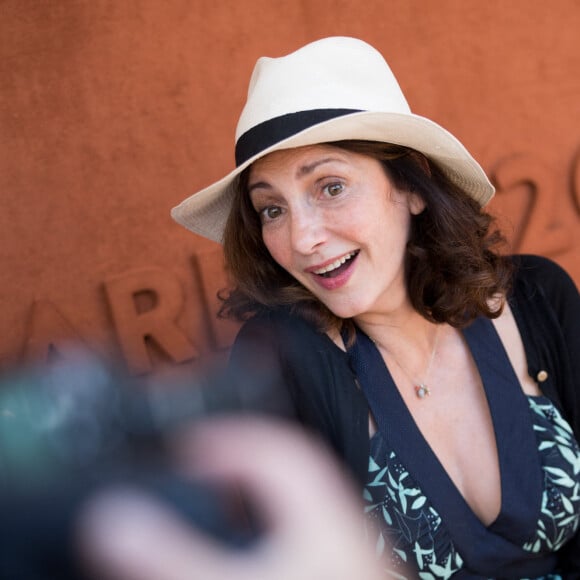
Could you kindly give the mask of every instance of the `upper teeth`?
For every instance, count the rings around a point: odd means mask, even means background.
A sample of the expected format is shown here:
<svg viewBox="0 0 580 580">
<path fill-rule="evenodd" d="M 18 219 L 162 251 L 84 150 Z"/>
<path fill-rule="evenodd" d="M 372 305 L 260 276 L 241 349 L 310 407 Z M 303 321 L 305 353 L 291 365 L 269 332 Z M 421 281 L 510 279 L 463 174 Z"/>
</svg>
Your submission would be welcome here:
<svg viewBox="0 0 580 580">
<path fill-rule="evenodd" d="M 336 260 L 330 264 L 324 267 L 317 270 L 314 270 L 314 274 L 320 275 L 321 274 L 327 273 L 336 269 L 346 262 L 348 260 L 352 258 L 356 253 L 354 251 Z"/>
</svg>

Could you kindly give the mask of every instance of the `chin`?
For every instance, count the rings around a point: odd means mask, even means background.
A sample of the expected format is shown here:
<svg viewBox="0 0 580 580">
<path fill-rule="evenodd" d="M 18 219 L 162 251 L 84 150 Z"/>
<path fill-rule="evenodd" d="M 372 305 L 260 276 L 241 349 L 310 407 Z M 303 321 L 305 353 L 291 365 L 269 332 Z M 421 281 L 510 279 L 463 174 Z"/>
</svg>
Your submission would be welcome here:
<svg viewBox="0 0 580 580">
<path fill-rule="evenodd" d="M 325 305 L 333 314 L 339 318 L 346 319 L 354 318 L 363 314 L 367 311 L 367 308 L 359 305 L 347 304 L 342 304 L 338 305 L 334 304 L 325 304 Z"/>
</svg>

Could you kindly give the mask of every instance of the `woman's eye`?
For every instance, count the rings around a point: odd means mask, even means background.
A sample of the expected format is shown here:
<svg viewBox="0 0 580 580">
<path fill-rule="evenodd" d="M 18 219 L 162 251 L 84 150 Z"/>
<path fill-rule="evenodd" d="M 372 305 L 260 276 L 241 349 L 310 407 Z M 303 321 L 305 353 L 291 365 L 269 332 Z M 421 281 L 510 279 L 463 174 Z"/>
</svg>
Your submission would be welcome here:
<svg viewBox="0 0 580 580">
<path fill-rule="evenodd" d="M 281 215 L 281 208 L 277 206 L 270 206 L 263 208 L 260 212 L 261 217 L 263 221 L 269 221 L 274 220 Z"/>
<path fill-rule="evenodd" d="M 324 192 L 328 194 L 329 196 L 333 197 L 339 195 L 344 189 L 344 185 L 341 183 L 332 183 L 324 187 Z"/>
</svg>

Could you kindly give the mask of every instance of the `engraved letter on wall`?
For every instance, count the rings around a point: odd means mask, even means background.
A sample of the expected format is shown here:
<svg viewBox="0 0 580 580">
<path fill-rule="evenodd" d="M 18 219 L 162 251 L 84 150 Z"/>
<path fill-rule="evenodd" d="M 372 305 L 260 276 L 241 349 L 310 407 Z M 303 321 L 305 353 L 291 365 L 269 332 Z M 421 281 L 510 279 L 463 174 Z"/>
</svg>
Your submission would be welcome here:
<svg viewBox="0 0 580 580">
<path fill-rule="evenodd" d="M 151 340 L 175 362 L 179 363 L 191 360 L 197 357 L 198 353 L 185 334 L 177 325 L 176 321 L 184 305 L 183 289 L 177 277 L 172 272 L 158 268 L 147 268 L 127 272 L 105 281 L 105 288 L 113 321 L 121 348 L 130 372 L 137 374 L 146 373 L 152 370 L 152 361 L 147 349 L 147 341 Z M 145 307 L 139 305 L 139 297 L 147 297 L 149 304 Z"/>
<path fill-rule="evenodd" d="M 49 361 L 52 355 L 57 355 L 62 358 L 68 358 L 75 353 L 79 347 L 88 348 L 85 343 L 69 320 L 61 313 L 53 303 L 45 300 L 36 300 L 33 304 L 31 312 L 30 325 L 26 341 L 24 356 L 25 361 L 37 363 L 45 363 Z"/>
<path fill-rule="evenodd" d="M 514 250 L 524 253 L 533 253 L 551 256 L 566 252 L 572 247 L 574 219 L 567 207 L 567 191 L 559 191 L 555 185 L 554 171 L 531 153 L 526 153 L 505 158 L 499 162 L 493 174 L 493 179 L 498 189 L 498 194 L 494 204 L 512 208 L 509 213 L 517 219 L 514 239 Z M 519 204 L 517 198 L 522 198 Z"/>
</svg>

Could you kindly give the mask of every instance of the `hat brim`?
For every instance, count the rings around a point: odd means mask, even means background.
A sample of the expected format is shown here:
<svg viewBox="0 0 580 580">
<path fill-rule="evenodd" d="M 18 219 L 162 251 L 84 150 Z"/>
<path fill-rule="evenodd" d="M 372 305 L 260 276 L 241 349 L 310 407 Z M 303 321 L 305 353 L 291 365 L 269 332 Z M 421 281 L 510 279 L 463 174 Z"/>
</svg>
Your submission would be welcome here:
<svg viewBox="0 0 580 580">
<path fill-rule="evenodd" d="M 460 187 L 482 207 L 487 204 L 494 194 L 494 188 L 480 166 L 473 158 L 459 140 L 441 126 L 426 118 L 418 115 L 381 112 L 356 112 L 314 125 L 259 152 L 220 180 L 185 199 L 171 211 L 171 218 L 191 231 L 221 244 L 227 219 L 231 208 L 235 181 L 242 171 L 257 160 L 275 151 L 316 144 L 346 140 L 356 140 L 375 141 L 402 145 L 419 151 L 439 166 L 449 179 Z"/>
</svg>

